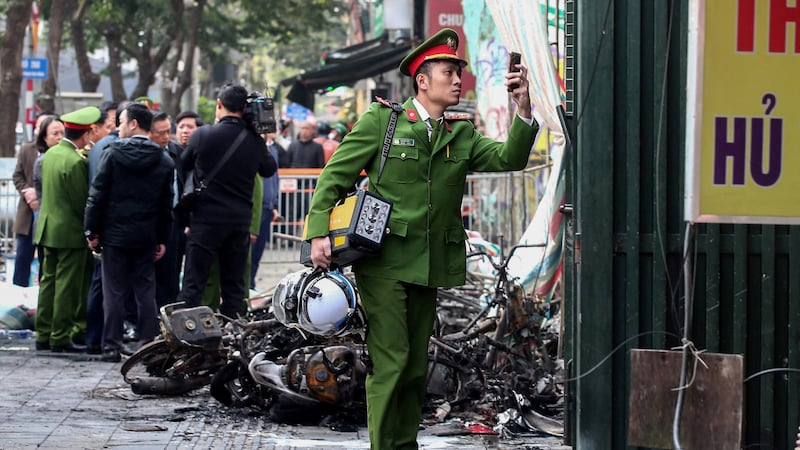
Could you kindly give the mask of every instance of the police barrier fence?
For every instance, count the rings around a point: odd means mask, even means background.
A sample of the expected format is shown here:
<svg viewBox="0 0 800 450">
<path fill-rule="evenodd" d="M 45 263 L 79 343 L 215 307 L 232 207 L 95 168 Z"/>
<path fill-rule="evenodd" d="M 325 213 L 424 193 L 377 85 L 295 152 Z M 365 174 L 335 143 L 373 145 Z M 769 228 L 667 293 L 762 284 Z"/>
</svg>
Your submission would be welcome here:
<svg viewBox="0 0 800 450">
<path fill-rule="evenodd" d="M 496 242 L 499 235 L 504 235 L 507 243 L 515 243 L 521 236 L 533 216 L 537 202 L 546 183 L 548 166 L 540 166 L 520 172 L 487 173 L 473 174 L 467 177 L 461 208 L 463 221 L 465 229 L 479 232 L 484 239 Z M 272 224 L 272 238 L 265 249 L 261 264 L 298 262 L 299 257 L 299 240 L 303 232 L 304 219 L 321 169 L 280 169 L 280 221 Z"/>
</svg>

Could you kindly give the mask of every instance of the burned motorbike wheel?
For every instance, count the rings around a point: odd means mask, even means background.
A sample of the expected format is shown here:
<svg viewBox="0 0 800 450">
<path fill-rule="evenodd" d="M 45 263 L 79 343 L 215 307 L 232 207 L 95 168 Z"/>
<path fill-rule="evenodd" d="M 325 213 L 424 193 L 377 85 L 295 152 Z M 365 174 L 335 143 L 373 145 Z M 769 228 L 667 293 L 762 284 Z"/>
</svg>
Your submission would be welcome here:
<svg viewBox="0 0 800 450">
<path fill-rule="evenodd" d="M 142 347 L 121 365 L 121 372 L 125 381 L 131 385 L 131 389 L 135 394 L 179 395 L 204 386 L 210 382 L 212 373 L 199 367 L 197 371 L 186 370 L 187 366 L 186 361 L 191 361 L 193 356 L 179 352 L 174 352 L 164 339 L 156 339 Z"/>
<path fill-rule="evenodd" d="M 260 386 L 253 381 L 246 367 L 242 365 L 239 361 L 232 361 L 214 374 L 210 384 L 210 392 L 212 397 L 224 405 L 231 407 L 248 407 L 265 411 L 269 410 L 272 403 L 271 398 L 266 398 L 262 395 Z"/>
<path fill-rule="evenodd" d="M 124 362 L 121 368 L 122 375 L 127 383 L 131 384 L 135 379 L 148 376 L 151 377 L 162 377 L 167 376 L 166 369 L 175 361 L 170 361 L 170 350 L 166 342 L 162 339 L 157 339 L 144 345 Z"/>
</svg>

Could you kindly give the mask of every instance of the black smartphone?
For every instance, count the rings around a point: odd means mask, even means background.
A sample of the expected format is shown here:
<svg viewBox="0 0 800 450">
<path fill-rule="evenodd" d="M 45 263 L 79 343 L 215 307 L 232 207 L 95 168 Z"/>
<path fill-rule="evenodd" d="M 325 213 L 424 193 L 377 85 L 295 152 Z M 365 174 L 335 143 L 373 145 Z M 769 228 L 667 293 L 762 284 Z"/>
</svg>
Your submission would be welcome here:
<svg viewBox="0 0 800 450">
<path fill-rule="evenodd" d="M 510 52 L 509 57 L 509 72 L 518 72 L 521 70 L 515 66 L 521 63 L 521 54 L 516 52 Z M 519 83 L 513 83 L 508 86 L 508 92 L 512 91 L 519 87 Z"/>
</svg>

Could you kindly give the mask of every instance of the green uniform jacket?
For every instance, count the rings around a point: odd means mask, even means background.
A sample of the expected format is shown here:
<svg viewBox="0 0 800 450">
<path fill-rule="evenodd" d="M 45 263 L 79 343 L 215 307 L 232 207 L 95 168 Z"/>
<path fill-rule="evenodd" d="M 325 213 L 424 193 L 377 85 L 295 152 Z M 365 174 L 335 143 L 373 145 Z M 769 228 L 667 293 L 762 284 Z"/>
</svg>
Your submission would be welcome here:
<svg viewBox="0 0 800 450">
<path fill-rule="evenodd" d="M 36 242 L 41 245 L 54 248 L 87 248 L 83 230 L 83 221 L 88 192 L 88 163 L 78 155 L 73 144 L 66 140 L 61 140 L 58 144 L 50 148 L 45 154 L 42 161 L 42 198 L 35 237 Z"/>
<path fill-rule="evenodd" d="M 468 172 L 491 172 L 521 170 L 526 166 L 538 129 L 538 124 L 528 125 L 516 115 L 510 130 L 507 142 L 498 142 L 480 135 L 470 122 L 463 120 L 449 121 L 442 127 L 435 143 L 429 143 L 426 124 L 420 121 L 410 98 L 403 106 L 405 111 L 400 113 L 391 147 L 380 181 L 376 180 L 380 164 L 382 144 L 388 125 L 391 109 L 379 103 L 373 103 L 368 111 L 363 114 L 321 172 L 311 203 L 307 227 L 307 239 L 327 235 L 330 212 L 336 201 L 352 188 L 362 168 L 367 172 L 371 191 L 394 203 L 380 256 L 358 261 L 353 268 L 362 274 L 433 287 L 459 286 L 465 282 L 466 233 L 462 225 L 461 204 Z"/>
</svg>

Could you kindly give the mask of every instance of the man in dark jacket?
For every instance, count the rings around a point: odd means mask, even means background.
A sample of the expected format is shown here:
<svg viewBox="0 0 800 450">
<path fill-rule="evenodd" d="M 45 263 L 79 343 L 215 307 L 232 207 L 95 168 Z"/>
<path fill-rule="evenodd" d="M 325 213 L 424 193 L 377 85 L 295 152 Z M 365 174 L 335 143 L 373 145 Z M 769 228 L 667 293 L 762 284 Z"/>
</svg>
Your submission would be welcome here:
<svg viewBox="0 0 800 450">
<path fill-rule="evenodd" d="M 84 224 L 86 238 L 91 249 L 99 251 L 102 244 L 102 275 L 104 322 L 102 360 L 115 362 L 121 359 L 125 302 L 128 292 L 133 291 L 137 306 L 139 339 L 146 343 L 158 334 L 155 288 L 154 262 L 163 256 L 171 225 L 172 187 L 174 164 L 159 146 L 149 140 L 148 136 L 152 121 L 152 115 L 143 104 L 131 104 L 120 113 L 119 140 L 111 144 L 103 154 L 97 174 L 92 184 L 86 206 Z"/>
<path fill-rule="evenodd" d="M 244 87 L 237 85 L 226 85 L 221 90 L 217 99 L 216 112 L 217 125 L 199 128 L 191 137 L 187 147 L 181 158 L 182 171 L 185 175 L 189 170 L 194 169 L 197 180 L 203 180 L 216 168 L 217 172 L 204 191 L 200 194 L 194 210 L 191 214 L 187 239 L 183 284 L 179 299 L 191 307 L 200 305 L 212 263 L 218 258 L 221 272 L 220 282 L 222 302 L 219 309 L 225 316 L 234 317 L 244 314 L 245 286 L 245 274 L 250 243 L 250 225 L 252 217 L 252 197 L 256 172 L 264 177 L 272 176 L 277 170 L 277 163 L 268 152 L 264 140 L 244 121 L 248 94 Z M 243 140 L 233 148 L 231 157 L 217 168 L 225 154 L 244 129 Z"/>
<path fill-rule="evenodd" d="M 326 161 L 323 146 L 314 140 L 316 133 L 316 125 L 310 121 L 301 123 L 298 139 L 292 142 L 288 149 L 289 163 L 289 167 L 294 168 L 320 168 L 324 167 Z"/>
<path fill-rule="evenodd" d="M 155 263 L 156 291 L 156 303 L 159 308 L 176 301 L 180 288 L 180 273 L 182 265 L 185 245 L 185 235 L 183 231 L 183 223 L 179 219 L 175 210 L 182 190 L 176 171 L 174 171 L 173 180 L 173 197 L 172 201 L 173 221 L 164 257 Z M 183 149 L 177 142 L 170 139 L 171 123 L 169 116 L 166 112 L 155 112 L 150 132 L 150 137 L 153 142 L 161 147 L 177 167 Z"/>
</svg>

